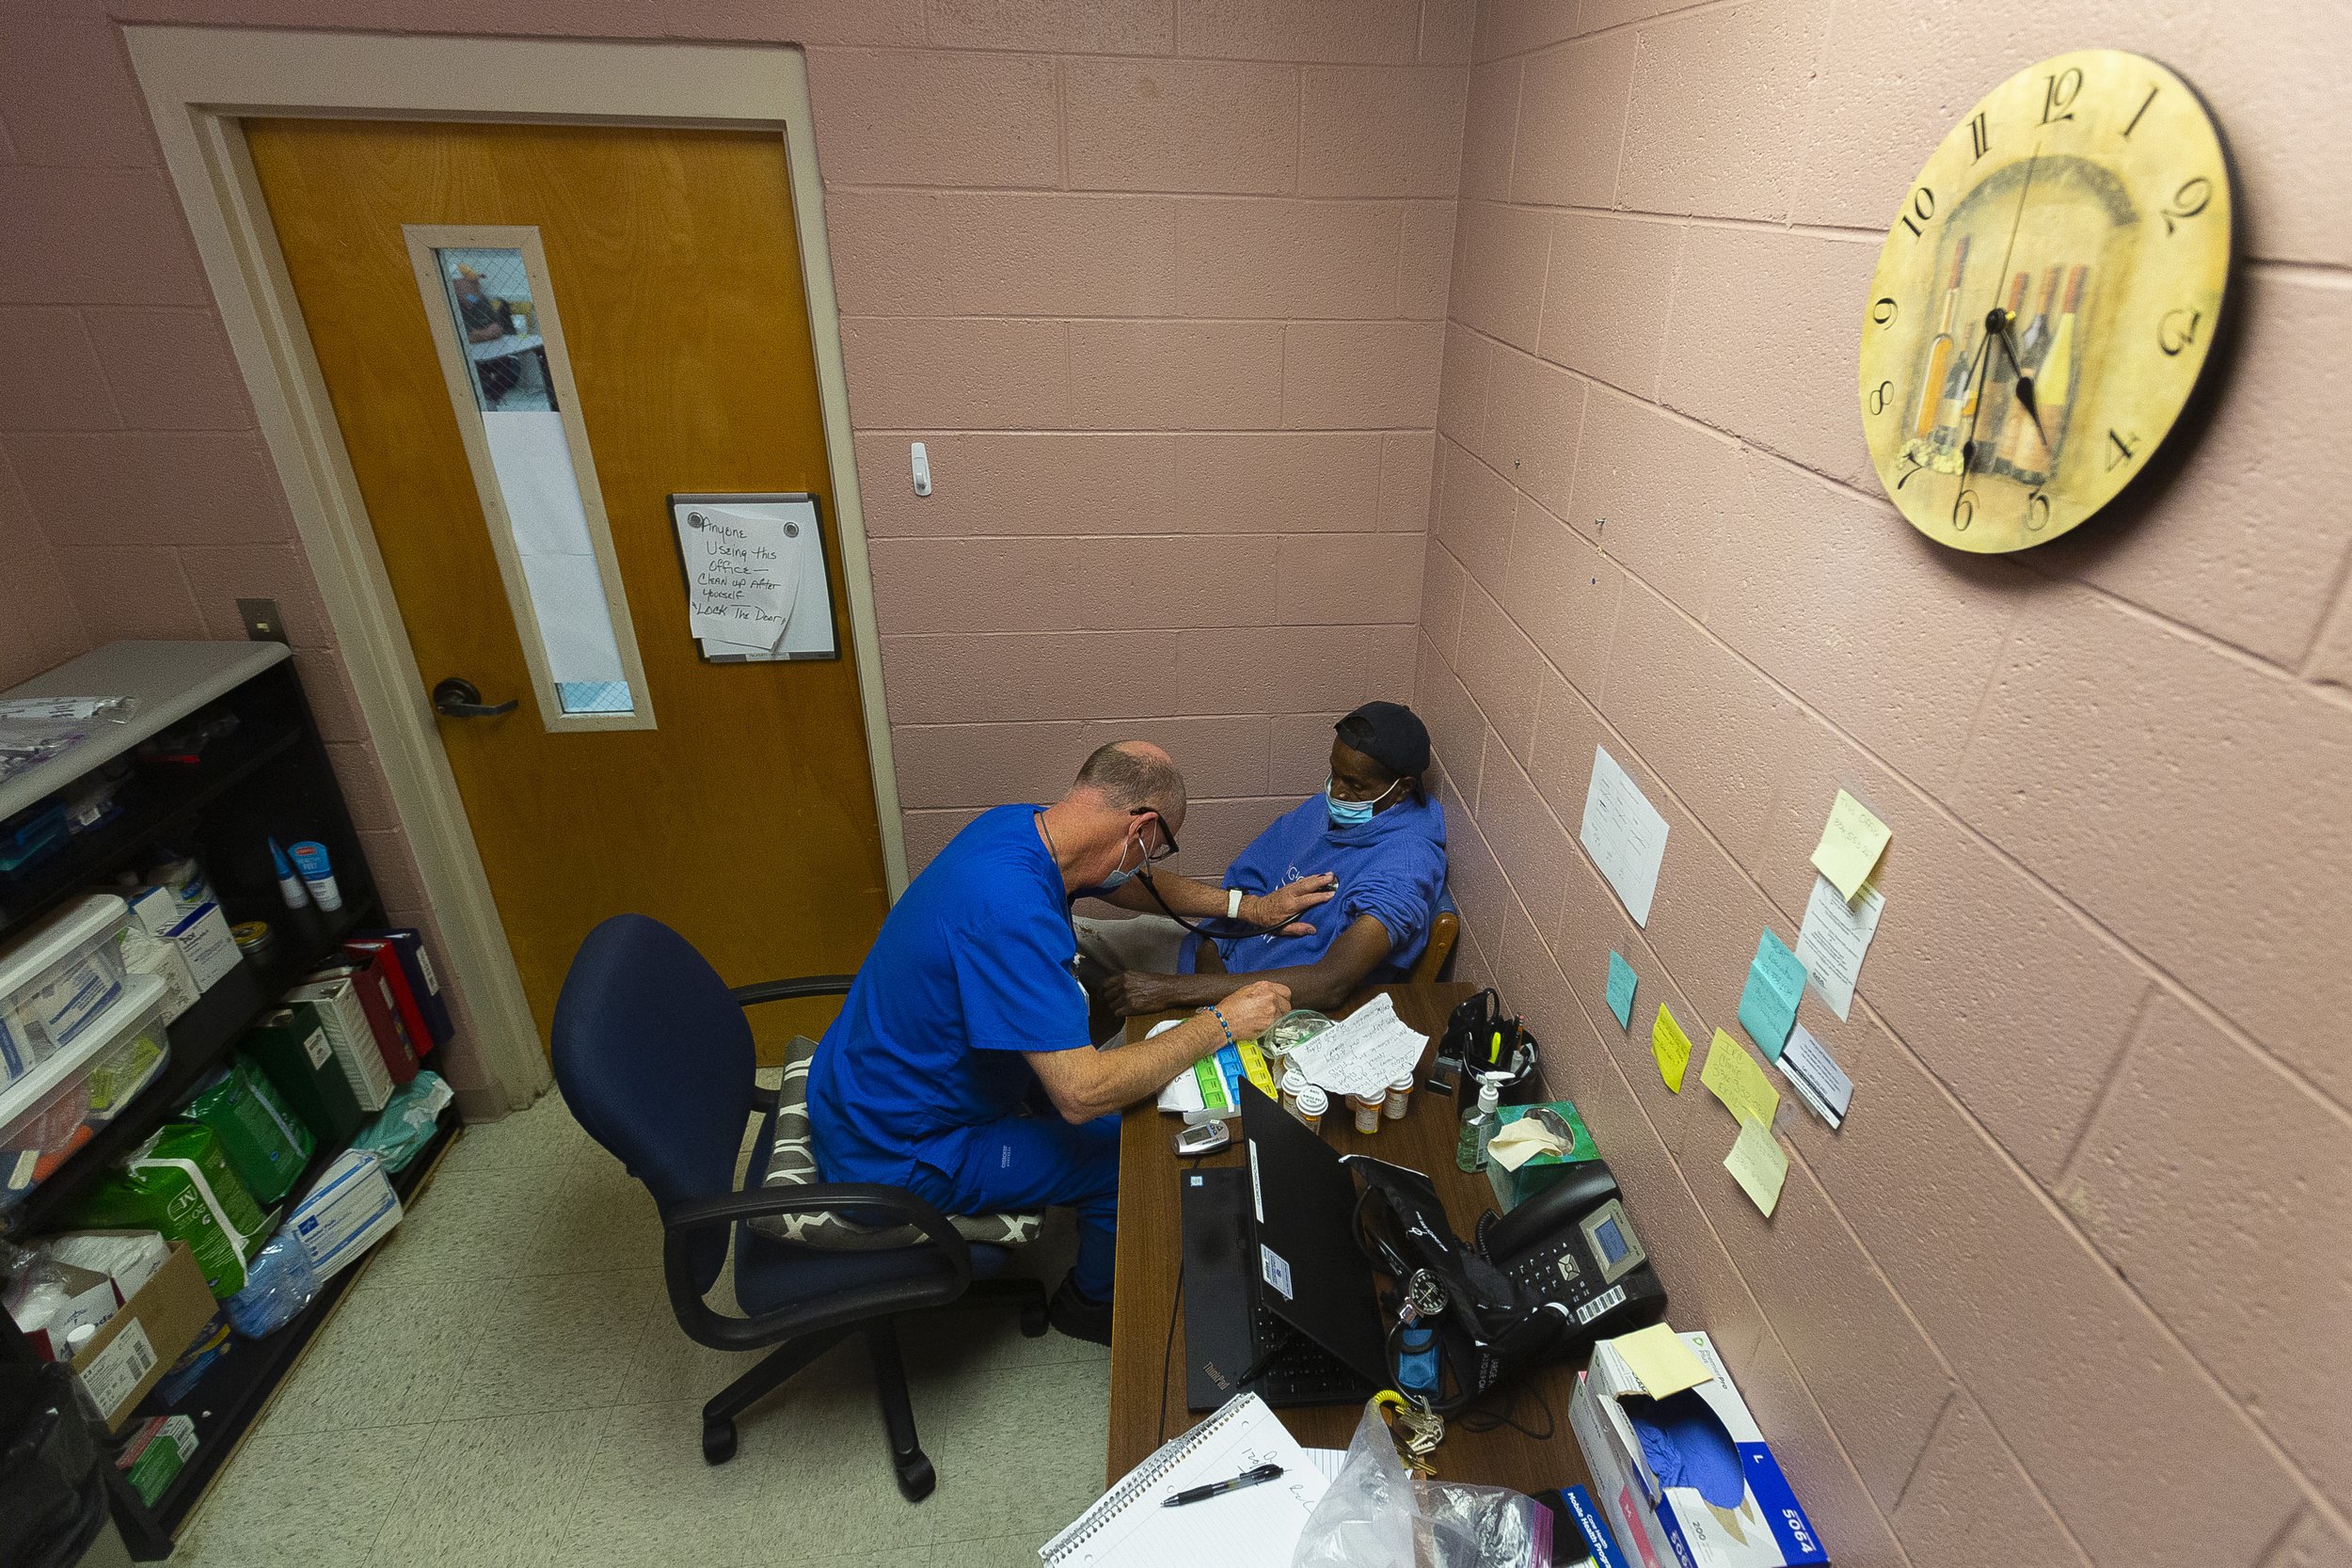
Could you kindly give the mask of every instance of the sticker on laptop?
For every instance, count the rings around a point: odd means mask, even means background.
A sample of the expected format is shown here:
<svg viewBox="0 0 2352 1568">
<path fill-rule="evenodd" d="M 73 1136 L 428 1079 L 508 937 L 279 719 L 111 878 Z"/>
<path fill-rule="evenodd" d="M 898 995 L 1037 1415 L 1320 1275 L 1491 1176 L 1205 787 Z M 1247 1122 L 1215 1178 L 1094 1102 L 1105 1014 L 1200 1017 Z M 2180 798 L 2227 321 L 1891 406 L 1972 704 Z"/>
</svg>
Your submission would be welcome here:
<svg viewBox="0 0 2352 1568">
<path fill-rule="evenodd" d="M 1291 1267 L 1287 1261 L 1271 1248 L 1261 1243 L 1262 1275 L 1265 1283 L 1287 1300 L 1293 1299 L 1294 1294 Z"/>
</svg>

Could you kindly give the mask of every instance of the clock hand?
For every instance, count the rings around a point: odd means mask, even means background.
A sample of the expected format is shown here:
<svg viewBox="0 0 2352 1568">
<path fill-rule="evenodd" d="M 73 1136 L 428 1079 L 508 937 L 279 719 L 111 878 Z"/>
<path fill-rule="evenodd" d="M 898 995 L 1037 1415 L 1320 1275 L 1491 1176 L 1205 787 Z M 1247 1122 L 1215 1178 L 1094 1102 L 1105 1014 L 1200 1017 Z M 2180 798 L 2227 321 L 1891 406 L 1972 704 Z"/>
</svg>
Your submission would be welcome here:
<svg viewBox="0 0 2352 1568">
<path fill-rule="evenodd" d="M 2048 447 L 2048 438 L 2038 414 L 2038 401 L 2032 375 L 2025 371 L 2011 343 L 2006 311 L 1999 311 L 2003 323 L 1999 331 L 1999 341 L 2015 377 L 2014 394 L 2018 403 L 2027 413 L 2044 447 Z M 1993 324 L 1988 317 L 1988 328 Z"/>
<path fill-rule="evenodd" d="M 2004 321 L 2006 313 L 1996 307 L 1987 317 L 1987 332 L 1977 352 L 1977 363 L 1971 370 L 1969 378 L 1977 389 L 1973 400 L 1975 406 L 1971 414 L 1968 434 L 1963 444 L 1963 468 L 1961 477 L 1962 486 L 1964 490 L 1976 449 L 1975 436 L 1982 406 L 1982 379 L 1989 361 L 1989 351 L 1998 327 L 1996 324 Z"/>
</svg>

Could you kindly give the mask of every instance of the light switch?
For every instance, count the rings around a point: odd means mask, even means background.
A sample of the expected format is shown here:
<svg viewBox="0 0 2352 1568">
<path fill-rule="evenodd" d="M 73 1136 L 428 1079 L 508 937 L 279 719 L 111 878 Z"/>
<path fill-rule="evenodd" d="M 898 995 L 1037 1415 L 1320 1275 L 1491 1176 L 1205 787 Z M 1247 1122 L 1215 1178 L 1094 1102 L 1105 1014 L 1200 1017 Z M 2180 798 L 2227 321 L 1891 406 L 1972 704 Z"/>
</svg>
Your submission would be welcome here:
<svg viewBox="0 0 2352 1568">
<path fill-rule="evenodd" d="M 914 494 L 920 497 L 927 497 L 932 492 L 930 471 L 926 444 L 917 440 L 912 444 L 911 452 L 913 485 Z"/>
</svg>

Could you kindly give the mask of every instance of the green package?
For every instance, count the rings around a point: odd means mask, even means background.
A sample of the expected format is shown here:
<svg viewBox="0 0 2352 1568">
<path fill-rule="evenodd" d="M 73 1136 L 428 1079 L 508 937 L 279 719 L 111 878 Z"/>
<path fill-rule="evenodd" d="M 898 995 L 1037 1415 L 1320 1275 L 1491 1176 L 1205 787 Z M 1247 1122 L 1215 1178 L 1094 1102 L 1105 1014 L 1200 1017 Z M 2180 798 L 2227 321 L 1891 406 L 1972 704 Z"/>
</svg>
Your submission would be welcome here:
<svg viewBox="0 0 2352 1568">
<path fill-rule="evenodd" d="M 245 1260 L 268 1241 L 269 1223 L 228 1161 L 213 1130 L 199 1124 L 173 1123 L 162 1128 L 119 1169 L 109 1172 L 72 1213 L 72 1226 L 85 1228 L 148 1228 L 187 1243 L 215 1299 L 226 1299 L 245 1288 Z"/>
<path fill-rule="evenodd" d="M 187 1117 L 213 1129 L 230 1164 L 259 1204 L 272 1205 L 283 1198 L 298 1180 L 317 1145 L 314 1135 L 296 1117 L 258 1068 L 241 1053 L 199 1089 L 184 1110 Z"/>
</svg>

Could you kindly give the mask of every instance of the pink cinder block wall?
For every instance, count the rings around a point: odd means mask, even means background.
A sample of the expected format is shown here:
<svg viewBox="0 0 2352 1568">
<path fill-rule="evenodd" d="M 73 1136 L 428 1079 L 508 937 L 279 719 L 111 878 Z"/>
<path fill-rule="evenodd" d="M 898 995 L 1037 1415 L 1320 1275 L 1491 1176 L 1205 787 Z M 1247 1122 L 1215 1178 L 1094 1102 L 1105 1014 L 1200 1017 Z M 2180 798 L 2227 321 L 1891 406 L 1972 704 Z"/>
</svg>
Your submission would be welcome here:
<svg viewBox="0 0 2352 1568">
<path fill-rule="evenodd" d="M 917 868 L 980 807 L 1058 793 L 1090 747 L 1130 734 L 1162 739 L 1186 768 L 1195 802 L 1184 839 L 1190 864 L 1214 871 L 1279 811 L 1322 784 L 1332 718 L 1364 699 L 1410 694 L 1468 70 L 1470 8 L 1407 0 L 1274 6 L 1184 2 L 1098 8 L 933 4 L 923 50 L 814 48 L 810 70 L 910 859 Z M 908 448 L 927 443 L 935 493 L 913 495 Z"/>
<path fill-rule="evenodd" d="M 910 854 L 916 867 L 982 805 L 1057 793 L 1091 744 L 1143 732 L 1174 745 L 1194 777 L 1190 863 L 1213 870 L 1284 805 L 1320 785 L 1330 718 L 1371 695 L 1409 696 L 1471 26 L 1472 0 L 1122 0 L 1086 5 L 792 0 L 749 8 L 723 0 L 354 0 L 334 8 L 337 26 L 512 36 L 686 38 L 807 45 Z M 433 927 L 432 912 L 167 181 L 119 31 L 121 23 L 316 26 L 319 8 L 284 0 L 46 0 L 0 14 L 0 685 L 115 638 L 241 637 L 235 597 L 277 597 L 394 916 Z M 937 493 L 911 496 L 907 443 L 930 442 Z M 483 1081 L 462 1049 L 452 1078 Z"/>
<path fill-rule="evenodd" d="M 1475 36 L 1415 689 L 1438 739 L 1472 978 L 1497 983 L 1548 1041 L 1554 1086 L 1576 1099 L 1626 1182 L 1685 1323 L 1713 1331 L 1840 1563 L 2263 1566 L 2352 1562 L 2352 1069 L 2342 1023 L 2352 1012 L 2352 522 L 2342 404 L 2352 356 L 2352 180 L 2341 156 L 2352 12 L 2320 2 L 2150 8 L 1788 0 L 1673 8 L 1641 0 L 1486 3 Z M 1882 237 L 1917 166 L 1976 94 L 2037 56 L 2096 42 L 2162 57 L 2207 94 L 2238 158 L 2249 242 L 2238 363 L 2187 469 L 2138 515 L 2016 559 L 1971 559 L 1928 545 L 1885 504 L 1867 466 L 1853 388 L 1858 313 Z M 1787 1096 L 1788 1189 L 1767 1223 L 1721 1167 L 1735 1124 L 1696 1082 L 1668 1094 L 1647 1052 L 1648 1020 L 1666 1002 L 1697 1041 L 1729 1028 L 1761 927 L 1793 942 L 1813 879 L 1809 852 L 1839 787 L 1869 800 L 1896 831 L 1881 879 L 1889 901 L 1848 1023 L 1809 997 L 1801 1015 L 1857 1082 L 1851 1119 L 1835 1134 Z M 1596 744 L 1624 763 L 1671 824 L 1663 873 L 1647 929 L 1634 927 L 1574 840 Z M 1602 994 L 1611 948 L 1640 972 L 1634 1031 L 1619 1030 Z"/>
</svg>

